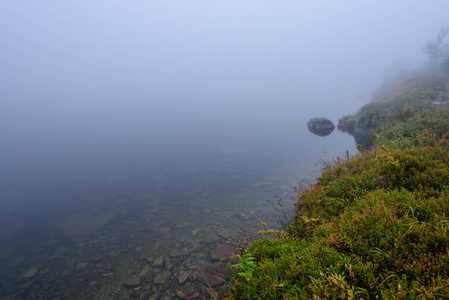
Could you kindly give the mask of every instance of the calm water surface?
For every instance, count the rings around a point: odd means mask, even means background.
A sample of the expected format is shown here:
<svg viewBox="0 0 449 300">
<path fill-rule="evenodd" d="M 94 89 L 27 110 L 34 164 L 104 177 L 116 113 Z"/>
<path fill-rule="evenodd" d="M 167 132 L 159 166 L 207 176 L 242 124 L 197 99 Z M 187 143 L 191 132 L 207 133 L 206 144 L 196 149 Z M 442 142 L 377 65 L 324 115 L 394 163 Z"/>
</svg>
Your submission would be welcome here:
<svg viewBox="0 0 449 300">
<path fill-rule="evenodd" d="M 42 171 L 42 166 L 34 166 L 34 171 L 29 174 L 11 172 L 2 178 L 0 236 L 0 299 L 193 299 L 208 295 L 209 287 L 221 282 L 210 273 L 220 272 L 224 264 L 219 262 L 221 257 L 230 255 L 240 239 L 254 239 L 263 221 L 271 228 L 279 228 L 280 213 L 276 210 L 278 199 L 282 199 L 287 208 L 292 206 L 293 187 L 299 182 L 310 181 L 320 171 L 319 160 L 356 152 L 353 138 L 336 130 L 330 136 L 319 137 L 309 133 L 304 122 L 282 137 L 248 142 L 214 144 L 203 147 L 168 150 L 157 159 L 154 154 L 129 154 L 123 160 L 107 161 L 89 166 L 62 166 L 49 172 Z M 101 153 L 95 154 L 101 162 Z"/>
</svg>

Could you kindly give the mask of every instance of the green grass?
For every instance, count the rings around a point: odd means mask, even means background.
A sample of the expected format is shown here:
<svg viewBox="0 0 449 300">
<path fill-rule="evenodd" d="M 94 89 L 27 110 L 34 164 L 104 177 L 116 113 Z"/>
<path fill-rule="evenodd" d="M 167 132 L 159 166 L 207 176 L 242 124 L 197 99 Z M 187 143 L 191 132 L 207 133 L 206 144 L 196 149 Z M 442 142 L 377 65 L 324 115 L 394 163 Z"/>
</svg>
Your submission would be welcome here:
<svg viewBox="0 0 449 300">
<path fill-rule="evenodd" d="M 224 299 L 449 299 L 449 112 L 441 109 L 422 111 L 399 109 L 379 125 L 376 135 L 376 148 L 356 155 L 337 159 L 326 166 L 315 184 L 297 187 L 295 219 L 282 231 L 262 232 L 262 237 L 251 244 L 240 257 L 240 262 L 232 267 L 234 281 Z"/>
<path fill-rule="evenodd" d="M 447 131 L 449 127 L 449 111 L 445 109 L 433 109 L 419 113 L 408 109 L 406 110 L 402 110 L 394 114 L 380 127 L 374 131 L 374 141 L 377 146 L 383 145 L 397 147 L 409 147 L 413 141 L 418 135 L 418 133 L 426 131 L 431 134 L 435 134 L 435 138 L 441 138 Z"/>
</svg>

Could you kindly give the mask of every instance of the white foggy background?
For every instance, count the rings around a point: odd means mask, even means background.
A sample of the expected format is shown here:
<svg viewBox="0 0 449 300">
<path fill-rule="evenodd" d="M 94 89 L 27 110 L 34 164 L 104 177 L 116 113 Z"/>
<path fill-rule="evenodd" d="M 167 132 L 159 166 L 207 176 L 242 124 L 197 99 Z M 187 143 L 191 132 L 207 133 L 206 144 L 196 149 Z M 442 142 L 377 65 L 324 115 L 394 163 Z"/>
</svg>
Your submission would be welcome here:
<svg viewBox="0 0 449 300">
<path fill-rule="evenodd" d="M 146 160 L 163 161 L 190 155 L 200 155 L 224 148 L 270 148 L 294 139 L 302 139 L 306 121 L 313 117 L 326 116 L 336 122 L 341 116 L 352 113 L 369 100 L 373 91 L 389 76 L 422 66 L 428 60 L 421 52 L 422 44 L 435 38 L 441 28 L 448 25 L 449 1 L 435 1 L 156 1 L 3 1 L 0 5 L 0 160 L 3 177 L 60 169 L 67 173 L 76 168 L 95 168 L 96 164 L 116 164 Z"/>
</svg>

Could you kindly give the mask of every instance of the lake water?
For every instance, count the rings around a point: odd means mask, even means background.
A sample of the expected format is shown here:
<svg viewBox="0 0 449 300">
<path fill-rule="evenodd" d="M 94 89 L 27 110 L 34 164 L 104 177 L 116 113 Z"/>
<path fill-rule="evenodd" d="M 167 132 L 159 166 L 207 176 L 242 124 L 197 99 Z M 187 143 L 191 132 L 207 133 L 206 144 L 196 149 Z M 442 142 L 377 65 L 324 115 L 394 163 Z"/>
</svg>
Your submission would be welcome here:
<svg viewBox="0 0 449 300">
<path fill-rule="evenodd" d="M 269 131 L 266 138 L 229 140 L 179 149 L 184 143 L 167 148 L 155 146 L 147 155 L 144 151 L 128 153 L 120 159 L 103 158 L 102 153 L 95 153 L 89 163 L 76 165 L 62 159 L 50 170 L 45 170 L 45 162 L 29 166 L 29 172 L 9 172 L 1 178 L 0 249 L 0 299 L 167 299 L 208 297 L 208 291 L 216 279 L 209 274 L 223 267 L 218 258 L 231 252 L 238 244 L 238 239 L 249 240 L 254 239 L 263 221 L 270 228 L 280 228 L 278 202 L 281 198 L 287 210 L 292 208 L 294 187 L 298 182 L 309 182 L 320 173 L 320 161 L 356 151 L 353 137 L 336 130 L 327 137 L 316 136 L 308 132 L 304 119 L 281 136 Z"/>
</svg>

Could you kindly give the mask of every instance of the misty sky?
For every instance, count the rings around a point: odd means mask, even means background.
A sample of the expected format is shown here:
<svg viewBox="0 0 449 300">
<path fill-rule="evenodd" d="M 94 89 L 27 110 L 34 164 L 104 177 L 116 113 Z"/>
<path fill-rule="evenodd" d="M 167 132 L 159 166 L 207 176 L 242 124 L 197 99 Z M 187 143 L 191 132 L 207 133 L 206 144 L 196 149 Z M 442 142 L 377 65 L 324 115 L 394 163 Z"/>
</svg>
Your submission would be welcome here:
<svg viewBox="0 0 449 300">
<path fill-rule="evenodd" d="M 280 135 L 287 128 L 304 126 L 305 119 L 317 116 L 328 116 L 336 122 L 341 115 L 352 113 L 369 100 L 370 95 L 390 73 L 419 66 L 427 61 L 421 50 L 422 44 L 435 38 L 441 28 L 448 25 L 448 0 L 422 1 L 399 0 L 391 1 L 252 1 L 156 1 L 28 1 L 2 0 L 0 6 L 0 133 L 2 151 L 0 161 L 51 158 L 73 152 L 99 153 L 105 150 L 145 147 L 149 148 L 167 144 L 181 149 L 185 144 L 205 144 L 216 141 L 257 139 L 267 135 Z"/>
</svg>

